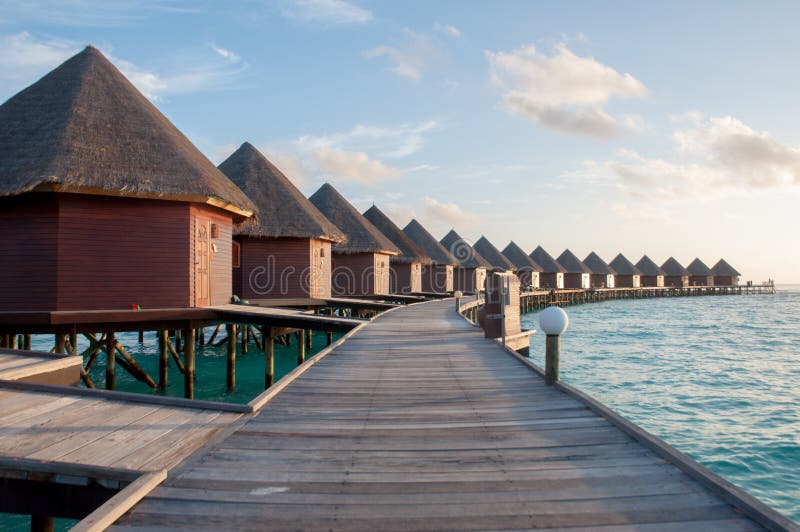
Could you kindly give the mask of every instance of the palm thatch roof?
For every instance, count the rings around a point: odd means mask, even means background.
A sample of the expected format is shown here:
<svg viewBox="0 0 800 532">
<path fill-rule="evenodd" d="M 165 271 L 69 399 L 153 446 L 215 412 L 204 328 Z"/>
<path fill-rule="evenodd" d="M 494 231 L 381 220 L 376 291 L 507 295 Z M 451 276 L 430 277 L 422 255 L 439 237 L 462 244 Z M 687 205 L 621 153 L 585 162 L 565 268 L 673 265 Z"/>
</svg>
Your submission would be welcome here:
<svg viewBox="0 0 800 532">
<path fill-rule="evenodd" d="M 642 275 L 649 276 L 661 276 L 666 275 L 666 272 L 661 268 L 651 259 L 646 255 L 645 255 L 636 263 L 636 267 L 640 270 Z"/>
<path fill-rule="evenodd" d="M 416 219 L 412 219 L 406 226 L 403 231 L 422 251 L 432 259 L 434 265 L 457 265 L 458 261 L 451 255 L 449 251 L 436 240 Z"/>
<path fill-rule="evenodd" d="M 399 249 L 376 228 L 370 221 L 365 218 L 333 187 L 328 183 L 324 183 L 309 199 L 322 213 L 344 233 L 347 239 L 344 243 L 333 245 L 333 251 L 344 254 L 367 253 L 384 253 L 392 255 L 399 255 Z"/>
<path fill-rule="evenodd" d="M 96 49 L 89 46 L 35 83 L 17 94 L 0 106 L 0 196 L 11 196 L 40 190 L 198 202 L 207 203 L 245 217 L 253 213 L 255 207 L 245 194 L 222 173 Z"/>
<path fill-rule="evenodd" d="M 704 263 L 698 258 L 695 258 L 686 268 L 690 275 L 699 276 L 709 276 L 713 275 L 712 270 Z"/>
<path fill-rule="evenodd" d="M 685 276 L 690 274 L 673 256 L 668 259 L 662 264 L 661 269 L 669 276 Z"/>
<path fill-rule="evenodd" d="M 439 241 L 457 260 L 461 268 L 469 269 L 474 268 L 484 268 L 491 269 L 492 265 L 483 257 L 465 240 L 452 229 Z"/>
<path fill-rule="evenodd" d="M 249 142 L 245 143 L 217 167 L 244 191 L 255 204 L 258 210 L 258 216 L 248 219 L 235 228 L 235 234 L 256 237 L 279 238 L 303 238 L 327 240 L 337 243 L 343 242 L 345 235 L 319 211 L 294 185 L 286 176 Z"/>
<path fill-rule="evenodd" d="M 738 277 L 742 275 L 739 272 L 723 259 L 722 258 L 712 267 L 712 271 L 715 276 L 733 276 Z"/>
<path fill-rule="evenodd" d="M 586 266 L 583 262 L 568 249 L 567 249 L 555 260 L 564 268 L 566 273 L 579 274 L 592 273 L 591 269 Z"/>
<path fill-rule="evenodd" d="M 423 251 L 389 218 L 379 209 L 374 205 L 362 214 L 368 220 L 387 238 L 400 250 L 400 255 L 391 258 L 391 262 L 408 263 L 416 262 L 427 265 L 432 263 L 432 259 Z"/>
<path fill-rule="evenodd" d="M 498 250 L 485 236 L 482 236 L 473 246 L 476 251 L 490 263 L 494 270 L 499 271 L 512 271 L 516 270 L 515 265 Z"/>
<path fill-rule="evenodd" d="M 592 274 L 605 275 L 613 275 L 617 273 L 597 254 L 593 250 L 582 262 L 590 269 Z"/>
<path fill-rule="evenodd" d="M 617 275 L 641 275 L 641 271 L 622 254 L 620 252 L 608 265 L 615 271 Z"/>
<path fill-rule="evenodd" d="M 524 271 L 530 271 L 541 272 L 543 268 L 522 250 L 515 242 L 511 241 L 502 252 L 505 257 L 515 266 L 517 270 Z"/>
<path fill-rule="evenodd" d="M 541 246 L 537 246 L 537 248 L 528 256 L 541 266 L 543 273 L 565 273 L 566 271 L 564 267 L 560 264 L 547 252 Z"/>
</svg>

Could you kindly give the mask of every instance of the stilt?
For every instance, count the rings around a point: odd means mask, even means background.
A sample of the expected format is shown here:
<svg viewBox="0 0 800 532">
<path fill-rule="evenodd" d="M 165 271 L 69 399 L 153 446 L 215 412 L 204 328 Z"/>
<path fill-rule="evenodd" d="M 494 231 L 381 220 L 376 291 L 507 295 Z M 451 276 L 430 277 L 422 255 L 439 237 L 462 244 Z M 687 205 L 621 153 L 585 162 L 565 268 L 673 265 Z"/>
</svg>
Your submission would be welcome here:
<svg viewBox="0 0 800 532">
<path fill-rule="evenodd" d="M 7 347 L 10 349 L 17 349 L 17 338 L 15 334 L 14 334 L 7 335 L 9 339 Z"/>
<path fill-rule="evenodd" d="M 139 343 L 143 343 L 144 341 L 144 331 L 142 330 L 141 329 L 138 333 L 138 341 Z"/>
<path fill-rule="evenodd" d="M 158 333 L 159 361 L 159 374 L 158 389 L 165 390 L 168 386 L 168 371 L 169 357 L 170 355 L 168 346 L 169 338 L 167 330 L 159 330 Z"/>
<path fill-rule="evenodd" d="M 199 346 L 200 348 L 204 348 L 205 344 L 205 328 L 202 327 L 197 329 L 198 340 Z"/>
<path fill-rule="evenodd" d="M 249 326 L 245 325 L 240 325 L 241 333 L 241 351 L 242 355 L 246 355 L 248 352 L 249 334 L 250 336 Z"/>
<path fill-rule="evenodd" d="M 152 388 L 156 388 L 156 384 L 152 378 L 149 375 L 124 348 L 117 340 L 116 344 L 116 348 L 119 354 L 126 363 L 127 366 L 126 370 L 139 381 L 145 383 Z"/>
<path fill-rule="evenodd" d="M 273 336 L 271 327 L 265 327 L 262 331 L 262 336 L 265 349 L 265 388 L 268 388 L 274 384 L 274 379 L 275 375 L 274 368 L 274 349 L 275 341 Z"/>
<path fill-rule="evenodd" d="M 195 356 L 195 335 L 194 328 L 190 326 L 185 329 L 184 360 L 185 371 L 184 378 L 184 394 L 185 398 L 194 399 Z"/>
<path fill-rule="evenodd" d="M 106 352 L 106 389 L 111 390 L 115 389 L 115 358 L 116 342 L 114 332 L 108 332 L 106 336 L 105 348 Z"/>
<path fill-rule="evenodd" d="M 305 333 L 306 337 L 306 349 L 309 354 L 311 354 L 313 350 L 313 331 L 309 330 L 308 329 Z"/>
<path fill-rule="evenodd" d="M 69 336 L 70 350 L 70 354 L 75 355 L 78 353 L 77 346 L 77 334 L 76 332 L 72 332 Z"/>
<path fill-rule="evenodd" d="M 298 366 L 304 363 L 305 359 L 305 339 L 306 331 L 301 329 L 299 333 L 298 350 Z"/>
<path fill-rule="evenodd" d="M 326 338 L 327 346 L 329 346 L 333 343 L 332 338 L 333 338 L 333 334 L 332 331 L 326 331 Z"/>
<path fill-rule="evenodd" d="M 222 324 L 218 324 L 213 332 L 211 337 L 208 342 L 209 344 L 213 345 L 216 338 L 220 330 L 221 330 Z"/>
<path fill-rule="evenodd" d="M 29 334 L 25 334 L 24 337 L 24 342 L 23 349 L 28 350 L 30 350 L 31 344 L 31 335 Z"/>
<path fill-rule="evenodd" d="M 54 532 L 54 518 L 49 516 L 35 515 L 31 515 L 31 521 L 30 528 L 31 532 Z"/>
<path fill-rule="evenodd" d="M 65 347 L 66 339 L 66 335 L 62 333 L 55 334 L 55 352 L 59 354 L 64 354 L 66 351 Z M 113 356 L 113 351 L 112 354 Z"/>
<path fill-rule="evenodd" d="M 181 332 L 179 329 L 175 331 L 175 341 L 174 345 L 177 352 L 180 353 L 182 350 L 182 337 Z"/>
<path fill-rule="evenodd" d="M 227 347 L 226 383 L 228 390 L 234 390 L 236 386 L 235 366 L 236 364 L 236 348 L 237 326 L 234 324 L 227 324 L 226 329 L 229 340 Z"/>
</svg>

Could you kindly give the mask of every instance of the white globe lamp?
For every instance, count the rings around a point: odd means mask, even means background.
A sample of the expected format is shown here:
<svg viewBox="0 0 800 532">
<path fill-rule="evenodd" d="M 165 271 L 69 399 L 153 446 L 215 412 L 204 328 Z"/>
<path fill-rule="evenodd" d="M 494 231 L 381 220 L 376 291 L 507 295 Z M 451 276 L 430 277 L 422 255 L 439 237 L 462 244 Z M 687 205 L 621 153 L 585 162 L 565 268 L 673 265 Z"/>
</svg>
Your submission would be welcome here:
<svg viewBox="0 0 800 532">
<path fill-rule="evenodd" d="M 558 306 L 550 306 L 540 313 L 539 321 L 540 327 L 545 334 L 549 336 L 558 336 L 567 330 L 569 323 L 569 318 L 566 312 Z"/>
</svg>

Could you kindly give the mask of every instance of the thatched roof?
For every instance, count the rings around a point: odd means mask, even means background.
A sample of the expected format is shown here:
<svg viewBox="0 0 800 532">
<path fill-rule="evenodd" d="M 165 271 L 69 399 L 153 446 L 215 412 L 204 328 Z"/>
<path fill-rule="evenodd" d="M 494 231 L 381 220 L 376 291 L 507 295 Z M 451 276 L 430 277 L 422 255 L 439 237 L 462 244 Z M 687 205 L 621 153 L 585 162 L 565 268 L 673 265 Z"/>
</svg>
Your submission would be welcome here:
<svg viewBox="0 0 800 532">
<path fill-rule="evenodd" d="M 368 220 L 387 238 L 400 250 L 401 254 L 391 258 L 391 262 L 408 263 L 416 262 L 427 265 L 432 263 L 431 258 L 423 251 L 390 219 L 379 209 L 374 205 L 362 214 Z"/>
<path fill-rule="evenodd" d="M 257 237 L 278 238 L 304 238 L 328 240 L 337 243 L 342 242 L 345 238 L 344 234 L 321 213 L 291 182 L 287 177 L 250 143 L 245 142 L 219 166 L 220 170 L 242 189 L 255 204 L 259 214 L 236 226 L 235 234 Z"/>
<path fill-rule="evenodd" d="M 723 259 L 722 258 L 712 267 L 712 271 L 715 276 L 742 276 L 739 272 Z"/>
<path fill-rule="evenodd" d="M 226 177 L 96 49 L 90 46 L 0 106 L 0 196 L 11 196 L 38 190 L 187 201 L 207 203 L 248 217 L 256 208 L 242 191 Z"/>
<path fill-rule="evenodd" d="M 536 246 L 538 247 L 528 256 L 541 266 L 543 273 L 565 273 L 565 268 L 561 265 L 548 253 L 540 246 Z"/>
<path fill-rule="evenodd" d="M 620 252 L 608 265 L 615 271 L 617 275 L 641 275 L 641 271 L 623 255 Z"/>
<path fill-rule="evenodd" d="M 348 254 L 361 253 L 386 253 L 394 256 L 401 251 L 388 239 L 369 221 L 365 218 L 342 196 L 328 183 L 324 183 L 309 199 L 330 221 L 344 233 L 347 239 L 345 243 L 333 245 L 333 250 L 338 253 Z"/>
<path fill-rule="evenodd" d="M 586 266 L 583 262 L 568 249 L 566 249 L 556 260 L 566 271 L 566 273 L 581 274 L 588 273 L 588 274 L 592 273 L 591 269 Z"/>
<path fill-rule="evenodd" d="M 669 276 L 682 276 L 689 275 L 688 271 L 673 257 L 671 257 L 664 262 L 661 267 L 665 274 Z"/>
<path fill-rule="evenodd" d="M 704 263 L 698 258 L 695 258 L 686 268 L 690 275 L 701 276 L 709 276 L 713 275 L 712 270 Z"/>
<path fill-rule="evenodd" d="M 662 269 L 651 259 L 646 255 L 645 255 L 636 263 L 636 267 L 641 271 L 641 275 L 650 276 L 661 276 L 666 275 L 666 272 Z"/>
<path fill-rule="evenodd" d="M 522 250 L 515 242 L 511 241 L 502 252 L 505 257 L 520 271 L 530 271 L 541 272 L 543 268 Z"/>
<path fill-rule="evenodd" d="M 489 262 L 495 271 L 512 271 L 516 270 L 515 265 L 498 250 L 485 236 L 482 236 L 473 246 L 476 251 L 485 259 Z"/>
<path fill-rule="evenodd" d="M 439 242 L 457 259 L 461 268 L 469 269 L 474 268 L 482 268 L 491 269 L 492 265 L 483 257 L 452 228 Z"/>
<path fill-rule="evenodd" d="M 592 274 L 607 275 L 612 275 L 616 274 L 615 270 L 608 265 L 600 256 L 593 251 L 583 260 L 583 263 L 590 269 Z"/>
<path fill-rule="evenodd" d="M 451 255 L 449 251 L 436 240 L 416 219 L 412 219 L 403 230 L 403 231 L 424 253 L 430 257 L 435 265 L 457 265 L 458 261 Z"/>
</svg>

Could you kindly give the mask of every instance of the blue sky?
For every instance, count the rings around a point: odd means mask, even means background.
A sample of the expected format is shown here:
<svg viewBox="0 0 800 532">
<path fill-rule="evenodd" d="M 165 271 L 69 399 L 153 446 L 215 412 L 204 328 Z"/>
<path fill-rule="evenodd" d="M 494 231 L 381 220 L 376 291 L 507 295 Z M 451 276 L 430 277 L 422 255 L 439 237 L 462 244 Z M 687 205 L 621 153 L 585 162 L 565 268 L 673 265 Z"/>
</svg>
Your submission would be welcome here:
<svg viewBox="0 0 800 532">
<path fill-rule="evenodd" d="M 799 87 L 800 32 L 796 32 L 800 4 L 789 2 L 513 2 L 381 2 L 362 0 L 295 0 L 215 2 L 125 0 L 106 2 L 88 0 L 0 2 L 0 99 L 6 99 L 91 42 L 102 51 L 216 164 L 246 139 L 261 149 L 309 195 L 327 179 L 362 211 L 374 202 L 402 226 L 414 215 L 439 238 L 452 227 L 472 241 L 484 234 L 501 249 L 512 239 L 529 251 L 540 243 L 555 256 L 568 247 L 582 258 L 594 249 L 609 262 L 620 250 L 635 262 L 645 252 L 660 264 L 671 254 L 685 264 L 698 255 L 710 265 L 723 255 L 749 279 L 800 283 L 800 251 L 797 238 L 800 173 Z"/>
</svg>

